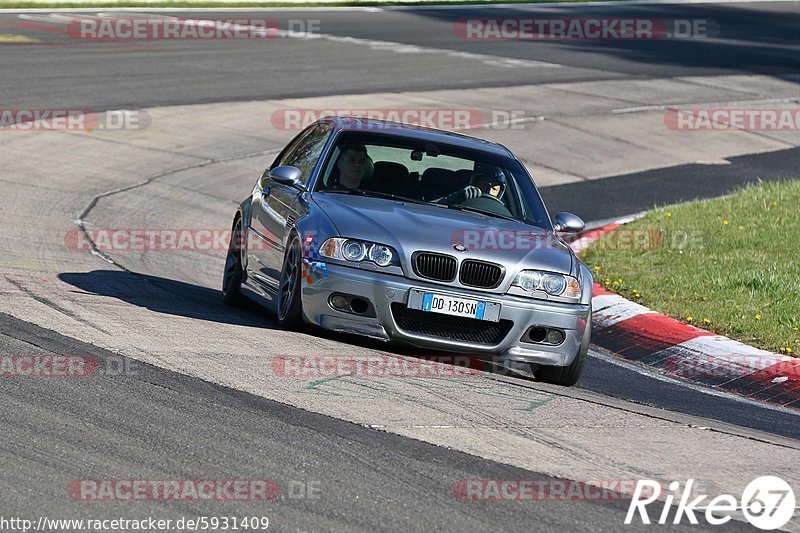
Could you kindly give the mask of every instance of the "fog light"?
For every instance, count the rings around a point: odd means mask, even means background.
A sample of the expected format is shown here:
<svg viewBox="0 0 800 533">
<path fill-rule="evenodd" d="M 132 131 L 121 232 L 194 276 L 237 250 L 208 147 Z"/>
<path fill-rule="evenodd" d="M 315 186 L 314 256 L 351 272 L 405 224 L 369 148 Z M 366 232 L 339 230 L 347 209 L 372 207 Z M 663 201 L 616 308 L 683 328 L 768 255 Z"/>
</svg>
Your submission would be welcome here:
<svg viewBox="0 0 800 533">
<path fill-rule="evenodd" d="M 547 343 L 555 345 L 561 344 L 564 340 L 565 336 L 561 330 L 552 329 L 548 331 L 546 339 Z"/>
<path fill-rule="evenodd" d="M 364 299 L 358 298 L 353 298 L 350 305 L 350 309 L 357 314 L 362 314 L 366 313 L 369 309 L 369 305 Z"/>
<path fill-rule="evenodd" d="M 530 342 L 536 343 L 540 343 L 544 341 L 547 333 L 545 328 L 541 327 L 531 327 L 528 332 L 528 338 Z"/>
<path fill-rule="evenodd" d="M 333 307 L 337 309 L 346 309 L 349 307 L 347 299 L 343 296 L 339 295 L 335 295 L 330 298 L 330 302 Z"/>
</svg>

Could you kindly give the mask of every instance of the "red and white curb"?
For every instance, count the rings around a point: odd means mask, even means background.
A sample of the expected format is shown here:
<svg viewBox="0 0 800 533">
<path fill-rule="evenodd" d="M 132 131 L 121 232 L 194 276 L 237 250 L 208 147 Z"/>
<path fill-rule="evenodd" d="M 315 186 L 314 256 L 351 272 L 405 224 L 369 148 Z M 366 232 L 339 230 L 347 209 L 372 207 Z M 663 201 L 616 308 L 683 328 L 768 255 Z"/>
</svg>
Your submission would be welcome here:
<svg viewBox="0 0 800 533">
<path fill-rule="evenodd" d="M 800 409 L 800 358 L 785 356 L 758 349 L 722 336 L 688 325 L 638 304 L 595 284 L 592 301 L 593 309 L 593 333 L 592 342 L 618 357 L 655 368 L 665 374 L 690 380 L 758 400 Z M 635 218 L 629 217 L 586 232 L 571 245 L 577 254 L 602 236 Z"/>
</svg>

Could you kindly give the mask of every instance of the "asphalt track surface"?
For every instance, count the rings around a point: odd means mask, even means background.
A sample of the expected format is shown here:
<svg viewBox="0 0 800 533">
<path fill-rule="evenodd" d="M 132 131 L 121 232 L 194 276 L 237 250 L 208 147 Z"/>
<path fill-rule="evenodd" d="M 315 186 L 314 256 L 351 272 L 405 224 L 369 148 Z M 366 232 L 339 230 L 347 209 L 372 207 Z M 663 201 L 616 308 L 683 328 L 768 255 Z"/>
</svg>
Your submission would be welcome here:
<svg viewBox="0 0 800 533">
<path fill-rule="evenodd" d="M 2 442 L 4 470 L 0 500 L 4 515 L 86 517 L 86 508 L 64 498 L 64 485 L 76 478 L 123 478 L 146 473 L 152 478 L 251 477 L 256 470 L 287 485 L 320 482 L 325 498 L 290 498 L 288 492 L 265 511 L 279 530 L 509 530 L 578 531 L 619 530 L 627 506 L 618 502 L 464 503 L 452 498 L 452 485 L 461 478 L 543 479 L 547 476 L 313 413 L 188 376 L 139 363 L 136 377 L 102 376 L 88 384 L 77 379 L 45 384 L 35 380 L 5 381 L 0 389 L 4 405 Z M 362 46 L 350 54 L 319 41 L 275 40 L 265 43 L 217 42 L 103 48 L 78 44 L 63 35 L 32 29 L 15 30 L 43 40 L 36 45 L 2 46 L 1 65 L 0 90 L 5 108 L 49 107 L 107 109 L 400 90 L 489 87 L 616 78 L 655 78 L 699 74 L 762 73 L 792 79 L 800 73 L 797 33 L 800 11 L 796 3 L 668 6 L 585 7 L 581 15 L 712 19 L 727 30 L 723 41 L 596 43 L 471 43 L 452 36 L 452 22 L 464 17 L 530 17 L 528 8 L 361 12 L 236 12 L 235 18 L 320 18 L 323 33 L 558 64 L 561 68 L 510 68 L 474 63 L 467 73 L 444 54 L 421 54 L 413 61 L 398 56 L 396 64 Z M 794 149 L 781 152 L 737 158 L 714 179 L 699 180 L 700 167 L 684 166 L 543 189 L 546 202 L 564 209 L 579 205 L 588 220 L 601 220 L 645 209 L 656 203 L 719 195 L 758 176 L 764 179 L 794 178 L 800 156 Z M 750 438 L 800 439 L 798 415 L 715 395 L 609 362 L 595 351 L 578 386 L 594 397 L 632 410 L 646 405 L 714 423 Z M 88 353 L 103 361 L 116 355 L 2 314 L 0 318 L 0 351 L 7 353 Z M 258 513 L 264 509 L 250 503 L 217 505 L 155 503 L 134 508 L 137 514 L 168 517 L 191 514 Z M 177 313 L 189 316 L 201 306 L 218 309 L 217 295 L 194 287 L 194 303 Z M 119 504 L 98 504 L 90 509 L 94 517 L 130 515 L 132 507 Z M 271 318 L 249 309 L 225 311 L 240 323 L 271 322 Z M 186 288 L 166 283 L 165 294 L 177 294 Z M 18 22 L 17 14 L 2 14 L 0 21 Z M 567 12 L 566 8 L 552 8 L 553 17 Z M 194 11 L 176 16 L 209 17 Z"/>
<path fill-rule="evenodd" d="M 487 502 L 453 501 L 453 486 L 463 479 L 553 479 L 547 476 L 311 413 L 177 373 L 166 371 L 132 361 L 136 376 L 107 374 L 90 381 L 49 384 L 45 394 L 31 381 L 8 382 L 0 390 L 0 398 L 5 406 L 3 440 L 4 472 L 2 505 L 4 516 L 20 516 L 36 521 L 38 516 L 66 519 L 158 518 L 163 519 L 203 516 L 268 516 L 272 528 L 281 531 L 493 531 L 531 531 L 588 531 L 617 530 L 627 511 L 627 499 L 602 501 Z M 132 471 L 153 473 L 149 479 L 253 479 L 253 472 L 263 473 L 257 478 L 277 481 L 281 494 L 269 502 L 155 502 L 135 505 L 128 502 L 87 502 L 80 506 L 64 497 L 64 488 L 76 479 L 129 479 Z M 128 367 L 121 357 L 0 314 L 0 349 L 14 353 L 85 353 L 97 359 L 99 368 L 110 369 Z M 713 530 L 686 524 L 675 530 Z M 732 530 L 747 530 L 745 525 L 734 521 Z M 657 517 L 662 508 L 656 506 L 651 512 Z"/>
</svg>

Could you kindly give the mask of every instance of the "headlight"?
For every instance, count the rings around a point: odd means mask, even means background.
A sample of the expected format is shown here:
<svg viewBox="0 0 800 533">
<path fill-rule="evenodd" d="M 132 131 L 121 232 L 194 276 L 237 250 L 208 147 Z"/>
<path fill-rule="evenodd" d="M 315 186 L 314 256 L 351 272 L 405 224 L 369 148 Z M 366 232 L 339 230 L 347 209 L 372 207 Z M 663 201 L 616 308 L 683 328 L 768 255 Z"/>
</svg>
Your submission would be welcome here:
<svg viewBox="0 0 800 533">
<path fill-rule="evenodd" d="M 352 262 L 360 262 L 366 260 L 373 262 L 379 266 L 384 267 L 398 263 L 396 253 L 391 247 L 381 244 L 364 241 L 336 237 L 328 239 L 320 246 L 319 254 L 324 257 Z"/>
<path fill-rule="evenodd" d="M 373 244 L 369 251 L 369 259 L 380 266 L 387 266 L 391 264 L 393 257 L 392 249 L 388 246 L 377 244 Z"/>
<path fill-rule="evenodd" d="M 363 260 L 366 256 L 367 250 L 365 243 L 358 241 L 348 240 L 344 242 L 342 249 L 342 256 L 348 261 L 358 262 Z"/>
<path fill-rule="evenodd" d="M 552 273 L 548 273 L 532 270 L 523 270 L 518 274 L 513 283 L 527 292 L 532 292 L 538 290 L 543 291 L 552 296 L 560 296 L 579 299 L 581 296 L 581 290 L 580 285 L 577 279 L 571 276 Z"/>
<path fill-rule="evenodd" d="M 560 275 L 550 274 L 546 274 L 543 278 L 542 285 L 548 294 L 556 295 L 560 295 L 565 289 L 567 284 L 564 276 Z"/>
<path fill-rule="evenodd" d="M 522 271 L 517 277 L 514 284 L 519 286 L 525 290 L 531 292 L 540 288 L 541 288 L 542 273 L 535 271 Z"/>
</svg>

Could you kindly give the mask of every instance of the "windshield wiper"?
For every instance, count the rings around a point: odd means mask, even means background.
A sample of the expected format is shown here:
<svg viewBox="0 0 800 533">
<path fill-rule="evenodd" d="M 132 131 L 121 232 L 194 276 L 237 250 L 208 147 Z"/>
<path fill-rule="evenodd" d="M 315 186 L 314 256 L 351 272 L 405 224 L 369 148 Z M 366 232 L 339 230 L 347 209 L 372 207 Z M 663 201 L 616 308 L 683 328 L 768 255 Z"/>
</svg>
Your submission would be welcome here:
<svg viewBox="0 0 800 533">
<path fill-rule="evenodd" d="M 521 221 L 511 216 L 500 214 L 490 211 L 462 205 L 463 204 L 447 204 L 447 208 L 452 209 L 490 216 L 507 220 L 518 222 Z"/>
<path fill-rule="evenodd" d="M 324 192 L 357 195 L 371 197 L 375 197 L 413 203 L 431 205 L 436 205 L 423 200 L 415 199 L 397 195 L 375 191 L 356 189 L 348 189 L 346 190 L 330 190 L 320 191 Z"/>
</svg>

